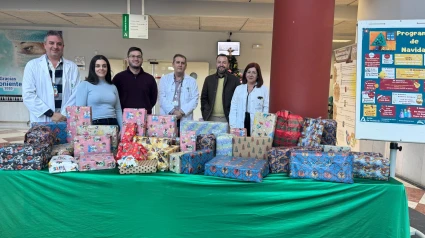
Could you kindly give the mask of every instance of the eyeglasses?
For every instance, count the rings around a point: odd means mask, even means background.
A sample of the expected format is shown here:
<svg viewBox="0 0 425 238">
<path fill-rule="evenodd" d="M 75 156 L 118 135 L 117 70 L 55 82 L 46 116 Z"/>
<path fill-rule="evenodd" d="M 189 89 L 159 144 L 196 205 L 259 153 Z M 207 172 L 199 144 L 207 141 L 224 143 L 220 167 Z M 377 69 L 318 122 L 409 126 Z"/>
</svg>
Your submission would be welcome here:
<svg viewBox="0 0 425 238">
<path fill-rule="evenodd" d="M 137 58 L 138 59 L 142 59 L 142 56 L 139 56 L 131 55 L 127 57 L 129 58 L 136 59 Z"/>
</svg>

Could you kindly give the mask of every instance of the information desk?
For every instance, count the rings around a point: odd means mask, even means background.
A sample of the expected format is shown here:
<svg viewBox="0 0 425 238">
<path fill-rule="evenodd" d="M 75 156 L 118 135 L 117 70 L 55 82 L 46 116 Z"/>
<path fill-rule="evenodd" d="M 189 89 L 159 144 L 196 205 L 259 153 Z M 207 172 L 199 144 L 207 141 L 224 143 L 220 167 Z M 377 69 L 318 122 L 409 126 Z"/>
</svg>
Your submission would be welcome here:
<svg viewBox="0 0 425 238">
<path fill-rule="evenodd" d="M 393 179 L 387 182 L 360 179 L 356 179 L 354 184 L 344 184 L 295 179 L 282 174 L 271 174 L 261 183 L 242 182 L 236 180 L 198 175 L 189 175 L 170 173 L 119 175 L 117 170 L 111 170 L 50 174 L 46 171 L 0 171 L 0 237 L 188 237 L 360 237 L 409 237 L 409 224 L 407 200 L 404 185 Z"/>
</svg>

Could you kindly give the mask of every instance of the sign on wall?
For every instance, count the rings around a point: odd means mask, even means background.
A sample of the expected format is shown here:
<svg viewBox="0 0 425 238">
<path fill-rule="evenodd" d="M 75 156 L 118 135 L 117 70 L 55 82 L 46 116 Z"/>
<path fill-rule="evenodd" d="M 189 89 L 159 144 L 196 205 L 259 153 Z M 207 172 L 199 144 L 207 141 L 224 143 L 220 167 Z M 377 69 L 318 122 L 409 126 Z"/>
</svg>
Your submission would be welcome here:
<svg viewBox="0 0 425 238">
<path fill-rule="evenodd" d="M 358 38 L 357 99 L 356 133 L 360 139 L 370 139 L 390 141 L 425 142 L 425 137 L 417 134 L 422 131 L 425 136 L 425 107 L 424 103 L 425 87 L 425 31 L 424 22 L 411 21 L 359 21 Z"/>
<path fill-rule="evenodd" d="M 123 14 L 123 20 L 122 24 L 123 30 L 123 38 L 149 39 L 148 38 L 148 23 L 149 17 L 150 16 L 146 15 L 145 15 Z"/>
<path fill-rule="evenodd" d="M 32 59 L 39 57 L 45 53 L 43 42 L 47 31 L 39 30 L 0 30 L 0 101 L 22 101 L 22 80 L 24 68 L 27 62 Z"/>
</svg>

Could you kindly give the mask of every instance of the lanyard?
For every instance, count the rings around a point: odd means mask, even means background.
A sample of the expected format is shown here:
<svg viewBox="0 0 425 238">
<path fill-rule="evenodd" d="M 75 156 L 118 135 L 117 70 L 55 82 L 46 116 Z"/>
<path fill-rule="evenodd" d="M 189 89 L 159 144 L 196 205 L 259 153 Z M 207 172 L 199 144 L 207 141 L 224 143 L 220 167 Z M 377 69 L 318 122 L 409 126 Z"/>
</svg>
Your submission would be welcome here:
<svg viewBox="0 0 425 238">
<path fill-rule="evenodd" d="M 252 92 L 253 90 L 254 92 L 254 90 L 256 86 L 253 87 L 252 91 L 250 92 L 249 93 L 248 87 L 248 83 L 247 86 L 247 91 L 246 106 L 246 112 L 248 112 L 248 101 L 250 93 L 253 93 Z"/>
</svg>

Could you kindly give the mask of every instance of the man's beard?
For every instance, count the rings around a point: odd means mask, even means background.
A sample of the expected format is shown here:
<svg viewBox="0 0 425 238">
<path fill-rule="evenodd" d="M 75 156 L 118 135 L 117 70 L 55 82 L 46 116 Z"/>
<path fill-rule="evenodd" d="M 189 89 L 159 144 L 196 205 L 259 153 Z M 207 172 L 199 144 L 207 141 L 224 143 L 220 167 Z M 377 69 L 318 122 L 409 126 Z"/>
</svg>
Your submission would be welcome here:
<svg viewBox="0 0 425 238">
<path fill-rule="evenodd" d="M 222 67 L 218 67 L 217 69 L 217 73 L 220 74 L 224 74 L 226 72 L 226 68 Z"/>
</svg>

